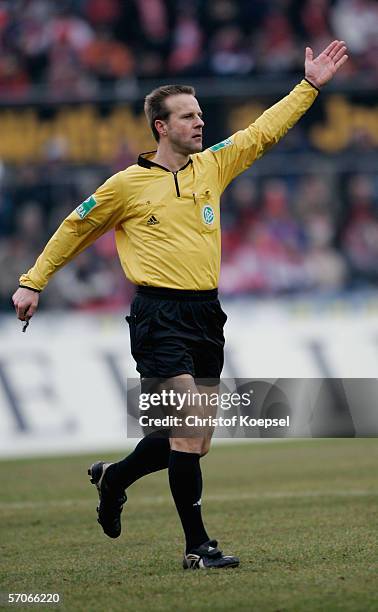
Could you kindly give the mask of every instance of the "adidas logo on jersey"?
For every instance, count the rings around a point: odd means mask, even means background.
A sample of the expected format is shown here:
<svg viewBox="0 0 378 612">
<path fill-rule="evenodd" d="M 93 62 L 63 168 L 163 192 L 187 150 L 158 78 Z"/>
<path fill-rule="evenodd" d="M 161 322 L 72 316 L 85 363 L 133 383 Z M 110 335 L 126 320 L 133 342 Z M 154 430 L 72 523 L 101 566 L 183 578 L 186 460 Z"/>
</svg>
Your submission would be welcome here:
<svg viewBox="0 0 378 612">
<path fill-rule="evenodd" d="M 160 223 L 153 214 L 148 220 L 147 222 L 147 226 L 150 226 L 155 225 Z"/>
</svg>

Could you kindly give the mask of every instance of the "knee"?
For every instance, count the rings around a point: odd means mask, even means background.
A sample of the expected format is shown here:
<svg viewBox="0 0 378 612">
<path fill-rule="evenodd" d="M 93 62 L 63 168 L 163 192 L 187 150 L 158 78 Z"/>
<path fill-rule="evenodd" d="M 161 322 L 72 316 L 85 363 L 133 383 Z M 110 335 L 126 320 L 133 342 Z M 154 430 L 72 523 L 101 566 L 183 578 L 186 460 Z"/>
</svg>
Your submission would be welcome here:
<svg viewBox="0 0 378 612">
<path fill-rule="evenodd" d="M 197 438 L 171 438 L 171 449 L 181 452 L 191 453 L 195 453 L 201 455 L 202 453 L 202 440 Z"/>
</svg>

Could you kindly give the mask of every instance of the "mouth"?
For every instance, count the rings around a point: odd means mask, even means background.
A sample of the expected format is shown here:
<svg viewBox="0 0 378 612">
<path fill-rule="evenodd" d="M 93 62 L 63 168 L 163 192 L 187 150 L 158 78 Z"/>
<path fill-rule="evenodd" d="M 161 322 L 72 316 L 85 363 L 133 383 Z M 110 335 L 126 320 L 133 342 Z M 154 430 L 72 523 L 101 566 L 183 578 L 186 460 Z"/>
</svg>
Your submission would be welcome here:
<svg viewBox="0 0 378 612">
<path fill-rule="evenodd" d="M 198 135 L 194 135 L 193 138 L 193 139 L 197 139 L 202 140 L 202 135 L 200 134 L 196 134 Z"/>
</svg>

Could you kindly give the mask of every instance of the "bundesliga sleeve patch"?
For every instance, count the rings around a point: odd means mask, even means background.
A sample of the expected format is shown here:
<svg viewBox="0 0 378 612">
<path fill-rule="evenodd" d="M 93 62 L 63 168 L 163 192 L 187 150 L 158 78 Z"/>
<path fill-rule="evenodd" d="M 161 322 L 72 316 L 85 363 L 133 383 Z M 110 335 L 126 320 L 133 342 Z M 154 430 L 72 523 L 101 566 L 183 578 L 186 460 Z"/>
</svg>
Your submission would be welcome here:
<svg viewBox="0 0 378 612">
<path fill-rule="evenodd" d="M 97 203 L 95 198 L 92 194 L 75 209 L 80 218 L 83 219 L 93 208 L 96 204 Z"/>
<path fill-rule="evenodd" d="M 232 138 L 228 138 L 210 147 L 210 151 L 215 152 L 216 152 L 219 150 L 229 146 L 233 144 Z"/>
</svg>

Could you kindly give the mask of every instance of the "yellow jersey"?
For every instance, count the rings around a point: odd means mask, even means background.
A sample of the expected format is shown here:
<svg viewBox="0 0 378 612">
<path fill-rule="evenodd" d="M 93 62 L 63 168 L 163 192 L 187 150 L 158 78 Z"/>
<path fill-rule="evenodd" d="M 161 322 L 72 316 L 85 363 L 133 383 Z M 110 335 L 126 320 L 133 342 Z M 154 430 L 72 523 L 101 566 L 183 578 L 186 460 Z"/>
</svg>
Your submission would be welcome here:
<svg viewBox="0 0 378 612">
<path fill-rule="evenodd" d="M 318 94 L 317 90 L 304 79 L 288 95 L 266 111 L 250 126 L 202 152 L 192 155 L 186 165 L 175 173 L 151 161 L 155 152 L 140 155 L 138 163 L 112 176 L 66 218 L 49 241 L 33 267 L 20 277 L 20 285 L 42 291 L 54 273 L 106 232 L 114 228 L 117 250 L 125 274 L 134 284 L 177 289 L 204 290 L 217 288 L 220 270 L 221 250 L 220 198 L 228 184 L 283 137 L 312 104 Z"/>
</svg>

